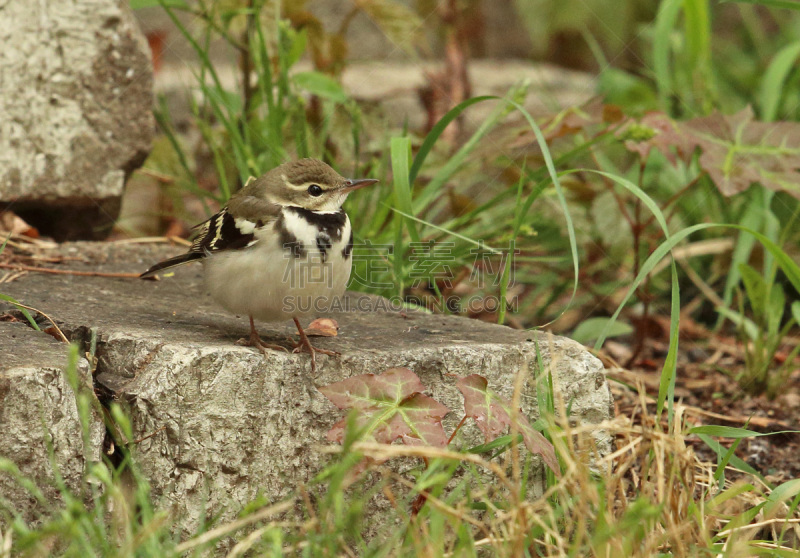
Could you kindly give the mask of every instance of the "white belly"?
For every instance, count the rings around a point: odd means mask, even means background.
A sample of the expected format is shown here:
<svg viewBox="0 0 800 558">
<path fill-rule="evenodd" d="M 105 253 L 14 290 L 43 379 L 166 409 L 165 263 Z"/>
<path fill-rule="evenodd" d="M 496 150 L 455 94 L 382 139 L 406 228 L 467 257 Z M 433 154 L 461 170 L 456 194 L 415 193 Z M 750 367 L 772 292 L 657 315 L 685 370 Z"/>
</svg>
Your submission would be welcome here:
<svg viewBox="0 0 800 558">
<path fill-rule="evenodd" d="M 285 250 L 275 235 L 262 236 L 252 247 L 214 253 L 203 259 L 206 288 L 214 300 L 228 310 L 239 315 L 246 315 L 262 321 L 282 321 L 297 317 L 320 314 L 341 306 L 341 300 L 351 273 L 351 258 L 344 259 L 343 250 L 349 241 L 350 225 L 348 218 L 341 239 L 333 243 L 326 252 L 327 256 L 324 263 L 311 231 L 295 231 L 298 239 L 303 242 L 305 255 L 295 256 Z"/>
</svg>

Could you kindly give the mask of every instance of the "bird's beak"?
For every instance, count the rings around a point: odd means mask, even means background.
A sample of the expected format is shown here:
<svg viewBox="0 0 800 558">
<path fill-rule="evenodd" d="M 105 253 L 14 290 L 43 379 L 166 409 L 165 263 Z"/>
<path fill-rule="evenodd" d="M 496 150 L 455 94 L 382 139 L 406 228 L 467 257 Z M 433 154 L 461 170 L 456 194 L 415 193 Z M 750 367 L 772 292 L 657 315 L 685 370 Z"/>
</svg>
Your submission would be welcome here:
<svg viewBox="0 0 800 558">
<path fill-rule="evenodd" d="M 341 190 L 342 193 L 349 193 L 353 191 L 379 182 L 377 179 L 359 179 L 355 180 L 351 179 L 347 179 L 344 186 Z"/>
</svg>

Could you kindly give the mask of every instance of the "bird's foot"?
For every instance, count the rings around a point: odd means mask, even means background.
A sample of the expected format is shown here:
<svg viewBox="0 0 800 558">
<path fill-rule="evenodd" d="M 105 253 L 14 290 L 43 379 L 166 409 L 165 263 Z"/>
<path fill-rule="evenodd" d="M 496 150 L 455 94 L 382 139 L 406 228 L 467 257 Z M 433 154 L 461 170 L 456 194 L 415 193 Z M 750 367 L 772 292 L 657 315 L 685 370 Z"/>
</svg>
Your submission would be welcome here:
<svg viewBox="0 0 800 558">
<path fill-rule="evenodd" d="M 287 348 L 280 345 L 267 343 L 263 342 L 257 334 L 252 334 L 248 337 L 242 338 L 237 341 L 238 345 L 255 347 L 265 356 L 268 349 L 278 351 L 289 352 Z"/>
<path fill-rule="evenodd" d="M 318 353 L 327 355 L 332 356 L 341 356 L 341 353 L 333 350 L 324 349 L 316 347 L 313 347 L 306 336 L 306 342 L 301 341 L 297 342 L 294 342 L 295 346 L 292 352 L 296 354 L 305 351 L 311 353 Z"/>
<path fill-rule="evenodd" d="M 295 343 L 293 353 L 299 353 L 303 351 L 309 352 L 311 356 L 312 369 L 312 373 L 316 372 L 316 354 L 318 353 L 333 356 L 340 356 L 341 353 L 331 350 L 323 349 L 314 347 L 300 324 L 298 319 L 294 318 L 295 323 L 300 337 L 300 341 Z"/>
</svg>

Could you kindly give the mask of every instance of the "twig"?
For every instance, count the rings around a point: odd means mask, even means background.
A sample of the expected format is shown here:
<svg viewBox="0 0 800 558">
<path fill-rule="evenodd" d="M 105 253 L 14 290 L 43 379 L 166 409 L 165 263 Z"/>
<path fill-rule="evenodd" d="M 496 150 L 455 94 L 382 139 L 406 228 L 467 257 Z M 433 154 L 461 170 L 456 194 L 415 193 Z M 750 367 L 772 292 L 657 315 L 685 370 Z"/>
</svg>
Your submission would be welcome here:
<svg viewBox="0 0 800 558">
<path fill-rule="evenodd" d="M 17 301 L 13 302 L 7 302 L 12 305 L 24 308 L 28 310 L 36 312 L 40 314 L 46 318 L 52 325 L 61 338 L 65 343 L 69 343 L 69 341 L 66 337 L 62 331 L 51 317 L 40 310 L 30 306 L 28 306 Z"/>
<path fill-rule="evenodd" d="M 163 243 L 172 243 L 187 247 L 192 245 L 192 242 L 187 239 L 172 235 L 170 236 L 140 237 L 111 241 L 111 243 L 120 245 L 131 244 L 140 244 Z"/>
<path fill-rule="evenodd" d="M 707 283 L 699 276 L 685 259 L 676 259 L 677 262 L 682 268 L 692 282 L 715 306 L 722 307 L 726 307 L 725 303 Z"/>
<path fill-rule="evenodd" d="M 0 268 L 9 269 L 13 269 L 21 271 L 39 272 L 43 273 L 67 275 L 100 277 L 117 278 L 139 278 L 140 273 L 122 273 L 102 272 L 90 271 L 64 270 L 17 264 L 12 264 L 0 263 Z"/>
<path fill-rule="evenodd" d="M 152 178 L 157 181 L 166 184 L 171 184 L 175 182 L 175 178 L 171 176 L 151 170 L 152 169 L 140 168 L 142 169 L 137 169 L 136 173 Z"/>
<path fill-rule="evenodd" d="M 165 424 L 164 426 L 145 436 L 134 441 L 135 442 L 132 443 L 137 444 L 154 436 L 160 432 L 165 430 L 167 427 Z"/>
<path fill-rule="evenodd" d="M 452 442 L 459 430 L 463 425 L 467 419 L 469 415 L 465 415 L 458 424 L 449 439 L 446 445 L 448 446 Z"/>
</svg>

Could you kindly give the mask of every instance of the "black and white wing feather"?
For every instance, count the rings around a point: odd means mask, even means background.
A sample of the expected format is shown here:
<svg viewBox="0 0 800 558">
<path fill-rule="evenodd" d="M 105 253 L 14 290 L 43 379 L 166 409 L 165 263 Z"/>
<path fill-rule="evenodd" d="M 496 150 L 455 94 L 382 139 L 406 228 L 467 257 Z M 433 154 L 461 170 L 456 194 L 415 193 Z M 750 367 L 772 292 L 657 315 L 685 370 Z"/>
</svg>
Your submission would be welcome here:
<svg viewBox="0 0 800 558">
<path fill-rule="evenodd" d="M 195 227 L 198 232 L 188 252 L 156 264 L 140 275 L 141 278 L 149 277 L 160 271 L 204 258 L 217 251 L 242 249 L 250 246 L 256 242 L 255 231 L 265 226 L 264 220 L 252 221 L 242 217 L 237 218 L 233 216 L 227 206 L 209 219 Z"/>
</svg>

